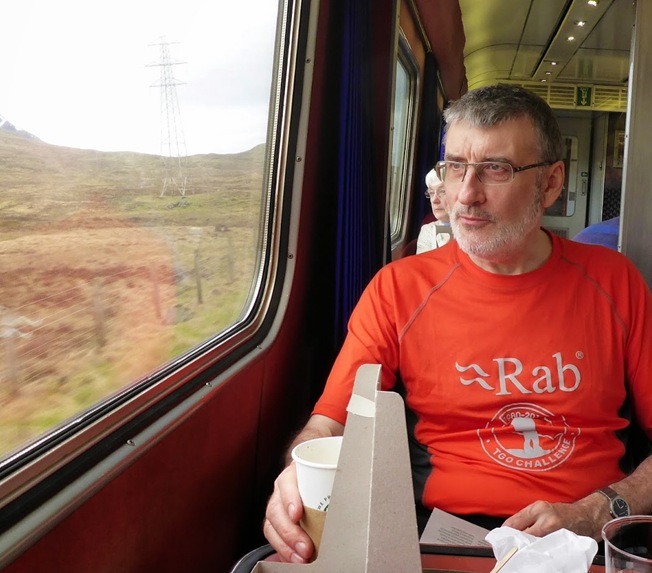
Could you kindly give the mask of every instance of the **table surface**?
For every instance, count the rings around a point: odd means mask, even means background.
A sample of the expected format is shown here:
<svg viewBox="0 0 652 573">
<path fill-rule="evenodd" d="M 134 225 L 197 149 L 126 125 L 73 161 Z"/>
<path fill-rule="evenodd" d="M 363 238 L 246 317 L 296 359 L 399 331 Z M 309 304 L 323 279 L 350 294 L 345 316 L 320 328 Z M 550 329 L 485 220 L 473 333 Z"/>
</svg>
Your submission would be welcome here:
<svg viewBox="0 0 652 573">
<path fill-rule="evenodd" d="M 422 566 L 425 573 L 489 573 L 496 564 L 496 560 L 492 557 L 488 557 L 468 555 L 436 554 L 430 553 L 421 553 Z M 604 573 L 604 566 L 598 565 L 592 565 L 588 573 Z M 274 554 L 266 559 L 268 561 L 278 561 L 278 557 Z"/>
<path fill-rule="evenodd" d="M 496 563 L 495 559 L 491 557 L 463 556 L 457 555 L 429 554 L 421 553 L 422 565 L 424 572 L 429 571 L 440 572 L 442 571 L 446 573 L 453 572 L 476 573 L 489 573 Z M 588 573 L 604 573 L 604 566 L 592 565 Z"/>
</svg>

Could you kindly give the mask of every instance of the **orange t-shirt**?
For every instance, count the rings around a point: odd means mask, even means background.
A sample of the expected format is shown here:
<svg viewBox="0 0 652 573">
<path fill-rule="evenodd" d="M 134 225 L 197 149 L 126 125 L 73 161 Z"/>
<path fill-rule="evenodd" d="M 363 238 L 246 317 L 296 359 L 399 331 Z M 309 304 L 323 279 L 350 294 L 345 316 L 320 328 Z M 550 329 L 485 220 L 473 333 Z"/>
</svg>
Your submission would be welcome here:
<svg viewBox="0 0 652 573">
<path fill-rule="evenodd" d="M 357 368 L 364 363 L 382 364 L 382 389 L 404 387 L 406 405 L 416 418 L 412 436 L 423 448 L 426 468 L 421 486 L 423 505 L 459 514 L 510 515 L 537 499 L 571 502 L 625 476 L 619 464 L 625 450 L 620 431 L 628 426 L 627 396 L 633 400 L 639 425 L 652 437 L 652 294 L 638 271 L 625 256 L 602 247 L 571 242 L 552 235 L 552 255 L 542 267 L 526 274 L 510 276 L 492 274 L 475 266 L 454 241 L 439 249 L 390 263 L 378 272 L 363 293 L 351 317 L 348 334 L 314 411 L 343 423 Z"/>
</svg>

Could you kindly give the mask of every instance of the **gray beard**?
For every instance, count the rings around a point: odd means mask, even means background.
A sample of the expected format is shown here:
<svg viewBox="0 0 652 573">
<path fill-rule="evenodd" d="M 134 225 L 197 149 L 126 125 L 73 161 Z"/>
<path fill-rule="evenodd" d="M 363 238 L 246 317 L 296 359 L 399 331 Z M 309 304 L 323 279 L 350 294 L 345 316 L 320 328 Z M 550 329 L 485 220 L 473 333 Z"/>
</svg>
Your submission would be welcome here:
<svg viewBox="0 0 652 573">
<path fill-rule="evenodd" d="M 533 229 L 540 227 L 543 210 L 541 203 L 541 193 L 537 192 L 536 197 L 525 217 L 520 221 L 500 226 L 491 238 L 482 238 L 477 231 L 472 228 L 466 228 L 460 223 L 458 218 L 460 214 L 477 214 L 483 216 L 488 216 L 480 209 L 472 207 L 455 209 L 451 215 L 450 222 L 454 237 L 462 251 L 469 255 L 488 260 L 502 260 L 522 250 L 526 238 Z"/>
</svg>

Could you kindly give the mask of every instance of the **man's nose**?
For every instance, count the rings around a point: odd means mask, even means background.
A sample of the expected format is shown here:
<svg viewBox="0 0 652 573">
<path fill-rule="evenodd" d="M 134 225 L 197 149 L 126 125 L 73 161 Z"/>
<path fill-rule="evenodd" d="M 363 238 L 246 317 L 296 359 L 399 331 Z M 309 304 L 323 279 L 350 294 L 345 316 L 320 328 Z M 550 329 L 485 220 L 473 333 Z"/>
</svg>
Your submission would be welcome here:
<svg viewBox="0 0 652 573">
<path fill-rule="evenodd" d="M 485 201 L 485 190 L 484 185 L 477 176 L 474 166 L 469 165 L 464 176 L 462 181 L 458 185 L 459 187 L 457 197 L 458 202 L 465 204 L 473 204 Z"/>
</svg>

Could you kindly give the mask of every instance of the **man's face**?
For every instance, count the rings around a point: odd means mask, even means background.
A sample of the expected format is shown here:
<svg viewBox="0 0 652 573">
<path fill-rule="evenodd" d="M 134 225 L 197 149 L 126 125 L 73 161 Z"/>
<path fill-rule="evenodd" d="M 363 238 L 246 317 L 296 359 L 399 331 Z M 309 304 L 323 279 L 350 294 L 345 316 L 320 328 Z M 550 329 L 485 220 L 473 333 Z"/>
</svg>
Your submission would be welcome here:
<svg viewBox="0 0 652 573">
<path fill-rule="evenodd" d="M 539 232 L 543 210 L 551 202 L 547 192 L 551 167 L 547 166 L 515 173 L 513 181 L 496 185 L 484 185 L 477 177 L 474 167 L 468 167 L 464 180 L 457 183 L 445 182 L 448 205 L 453 233 L 460 246 L 467 254 L 488 260 L 503 260 L 522 255 Z M 536 132 L 529 118 L 518 118 L 487 128 L 473 127 L 466 122 L 458 122 L 449 126 L 446 138 L 446 160 L 468 163 L 495 161 L 507 162 L 516 167 L 539 163 L 542 159 L 537 148 Z"/>
</svg>

